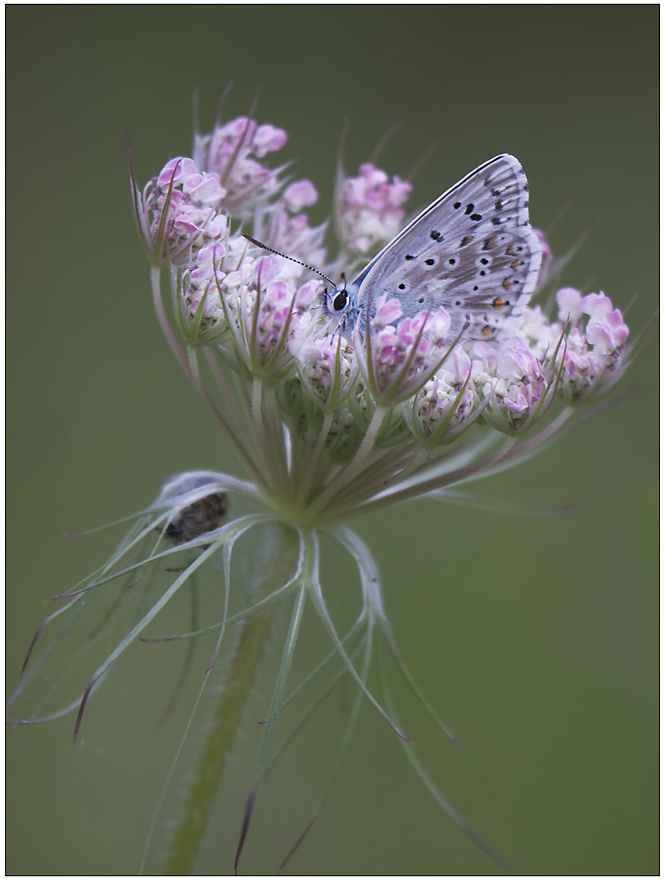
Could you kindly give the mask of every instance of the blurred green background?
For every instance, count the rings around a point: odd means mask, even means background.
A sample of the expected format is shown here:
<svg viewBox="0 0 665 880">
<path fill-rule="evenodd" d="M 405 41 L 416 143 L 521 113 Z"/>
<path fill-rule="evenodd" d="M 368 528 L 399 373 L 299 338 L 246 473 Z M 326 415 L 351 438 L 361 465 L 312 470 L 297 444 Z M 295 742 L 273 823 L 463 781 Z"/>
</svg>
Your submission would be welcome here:
<svg viewBox="0 0 665 880">
<path fill-rule="evenodd" d="M 434 141 L 438 149 L 417 180 L 412 207 L 425 204 L 479 163 L 504 150 L 516 154 L 530 178 L 532 223 L 545 229 L 569 197 L 574 202 L 551 236 L 555 250 L 563 254 L 594 221 L 594 231 L 565 274 L 564 283 L 604 290 L 621 307 L 639 292 L 628 319 L 635 331 L 646 324 L 658 303 L 658 6 L 278 6 L 8 7 L 7 13 L 7 316 L 8 341 L 7 672 L 13 688 L 30 636 L 50 608 L 42 603 L 102 562 L 115 537 L 70 538 L 63 533 L 107 523 L 146 505 L 169 475 L 191 467 L 239 472 L 229 446 L 188 386 L 162 339 L 151 309 L 147 266 L 133 226 L 125 169 L 124 132 L 129 126 L 139 181 L 157 172 L 168 158 L 190 152 L 192 93 L 199 86 L 203 128 L 210 126 L 223 86 L 235 80 L 226 115 L 246 114 L 257 86 L 262 89 L 257 118 L 287 129 L 291 140 L 278 158 L 297 158 L 296 173 L 315 181 L 326 213 L 343 119 L 351 119 L 346 166 L 353 171 L 393 123 L 402 123 L 381 160 L 389 172 L 406 175 Z M 425 501 L 388 510 L 356 522 L 382 567 L 388 609 L 404 656 L 434 704 L 466 746 L 462 752 L 440 738 L 407 697 L 419 751 L 453 804 L 520 874 L 648 874 L 658 872 L 657 555 L 658 338 L 653 338 L 620 387 L 637 383 L 636 392 L 525 465 L 477 486 L 486 496 L 542 505 L 575 502 L 576 517 L 567 521 L 478 513 Z M 140 654 L 91 708 L 81 747 L 71 747 L 72 718 L 41 727 L 8 728 L 7 870 L 8 874 L 133 874 L 179 727 L 161 728 L 158 720 L 173 683 L 170 667 L 150 682 Z M 486 874 L 500 871 L 445 817 L 415 777 L 391 731 L 366 707 L 348 760 L 326 810 L 289 866 L 293 873 Z M 333 749 L 325 723 L 307 732 L 265 791 L 242 866 L 247 873 L 273 872 L 304 824 Z M 210 874 L 229 872 L 255 743 L 249 732 L 240 742 L 199 869 Z"/>
</svg>

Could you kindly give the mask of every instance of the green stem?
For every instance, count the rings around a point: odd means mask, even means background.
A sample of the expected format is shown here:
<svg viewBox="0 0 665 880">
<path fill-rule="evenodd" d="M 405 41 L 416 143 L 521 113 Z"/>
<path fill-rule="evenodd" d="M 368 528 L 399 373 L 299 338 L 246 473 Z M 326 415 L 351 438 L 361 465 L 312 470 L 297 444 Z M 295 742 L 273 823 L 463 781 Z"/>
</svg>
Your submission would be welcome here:
<svg viewBox="0 0 665 880">
<path fill-rule="evenodd" d="M 153 299 L 153 303 L 161 329 L 173 353 L 186 374 L 191 378 L 191 371 L 186 357 L 182 351 L 174 335 L 165 312 L 161 295 L 160 278 L 161 270 L 159 266 L 153 265 L 151 268 L 151 283 Z"/>
<path fill-rule="evenodd" d="M 206 727 L 204 740 L 191 776 L 187 781 L 187 791 L 171 836 L 167 854 L 162 871 L 162 875 L 189 875 L 192 871 L 228 758 L 239 730 L 246 702 L 252 690 L 278 609 L 277 603 L 264 608 L 244 621 L 242 632 L 220 696 Z M 266 573 L 256 588 L 255 596 L 257 600 L 267 595 L 275 589 L 276 583 L 288 581 L 288 575 L 284 576 L 284 562 L 291 563 L 293 546 L 290 536 L 282 535 L 282 543 L 278 541 L 274 551 L 265 560 Z"/>
<path fill-rule="evenodd" d="M 181 816 L 174 830 L 163 871 L 163 875 L 187 875 L 191 872 L 226 763 L 227 757 L 233 745 L 239 728 L 246 699 L 253 683 L 276 610 L 276 606 L 271 606 L 247 621 L 238 646 L 237 658 L 242 657 L 242 662 L 235 662 L 231 668 L 225 686 L 210 722 L 182 810 Z"/>
</svg>

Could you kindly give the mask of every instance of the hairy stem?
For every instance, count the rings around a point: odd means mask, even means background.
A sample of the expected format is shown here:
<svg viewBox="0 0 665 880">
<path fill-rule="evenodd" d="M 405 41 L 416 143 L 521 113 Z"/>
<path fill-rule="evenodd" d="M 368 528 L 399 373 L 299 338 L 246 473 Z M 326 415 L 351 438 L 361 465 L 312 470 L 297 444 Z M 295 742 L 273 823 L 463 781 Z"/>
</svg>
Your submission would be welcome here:
<svg viewBox="0 0 665 880">
<path fill-rule="evenodd" d="M 239 642 L 226 677 L 225 683 L 205 730 L 205 737 L 190 777 L 186 782 L 187 790 L 171 835 L 162 875 L 188 875 L 192 871 L 228 758 L 239 730 L 248 696 L 251 692 L 278 609 L 276 604 L 264 608 L 245 620 Z M 257 602 L 287 581 L 295 559 L 296 546 L 292 534 L 281 528 L 273 541 L 261 542 L 264 547 L 271 545 L 261 562 L 263 572 L 252 591 Z"/>
</svg>

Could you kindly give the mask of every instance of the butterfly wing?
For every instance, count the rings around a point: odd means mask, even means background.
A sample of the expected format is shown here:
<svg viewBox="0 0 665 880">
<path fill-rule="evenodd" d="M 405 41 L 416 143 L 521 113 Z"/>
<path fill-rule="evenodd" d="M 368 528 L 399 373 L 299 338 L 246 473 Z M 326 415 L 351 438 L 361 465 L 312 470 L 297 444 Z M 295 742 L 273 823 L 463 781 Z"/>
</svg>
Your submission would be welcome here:
<svg viewBox="0 0 665 880">
<path fill-rule="evenodd" d="M 510 154 L 502 154 L 481 165 L 443 194 L 417 217 L 371 261 L 349 287 L 356 301 L 356 308 L 362 315 L 383 292 L 399 299 L 405 316 L 412 316 L 422 310 L 436 311 L 439 306 L 445 306 L 452 319 L 451 335 L 457 335 L 464 329 L 464 337 L 479 338 L 492 336 L 507 314 L 518 313 L 525 306 L 536 285 L 541 261 L 541 244 L 528 222 L 528 181 L 519 162 Z"/>
</svg>

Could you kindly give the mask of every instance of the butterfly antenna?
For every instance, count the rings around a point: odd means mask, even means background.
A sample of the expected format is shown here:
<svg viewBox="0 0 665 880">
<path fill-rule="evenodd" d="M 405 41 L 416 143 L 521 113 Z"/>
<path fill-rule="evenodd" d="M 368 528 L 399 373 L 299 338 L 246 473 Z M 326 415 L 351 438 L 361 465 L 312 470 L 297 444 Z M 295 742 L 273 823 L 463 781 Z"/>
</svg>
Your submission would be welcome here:
<svg viewBox="0 0 665 880">
<path fill-rule="evenodd" d="M 243 238 L 258 247 L 266 250 L 276 255 L 294 262 L 312 271 L 322 277 L 334 287 L 337 285 L 327 276 L 312 266 L 288 255 L 282 253 L 268 246 L 254 238 L 244 233 Z"/>
</svg>

